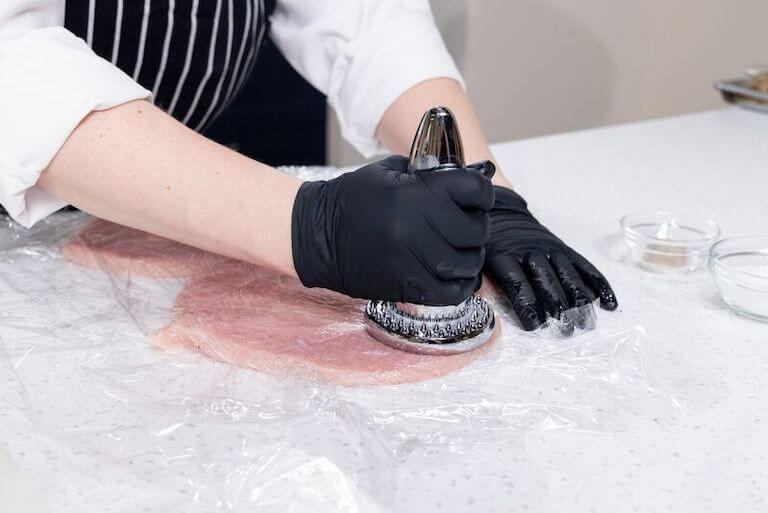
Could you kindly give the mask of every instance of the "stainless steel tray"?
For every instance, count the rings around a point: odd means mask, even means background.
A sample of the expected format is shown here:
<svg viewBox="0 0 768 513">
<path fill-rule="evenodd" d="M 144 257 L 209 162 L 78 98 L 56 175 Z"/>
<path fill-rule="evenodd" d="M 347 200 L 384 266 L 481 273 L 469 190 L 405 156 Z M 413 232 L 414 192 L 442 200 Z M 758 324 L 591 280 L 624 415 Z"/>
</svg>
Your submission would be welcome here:
<svg viewBox="0 0 768 513">
<path fill-rule="evenodd" d="M 718 81 L 713 84 L 715 88 L 721 92 L 723 99 L 727 102 L 732 103 L 751 110 L 768 113 L 768 94 L 756 90 L 748 86 L 748 79 L 734 79 L 732 80 L 726 80 Z"/>
</svg>

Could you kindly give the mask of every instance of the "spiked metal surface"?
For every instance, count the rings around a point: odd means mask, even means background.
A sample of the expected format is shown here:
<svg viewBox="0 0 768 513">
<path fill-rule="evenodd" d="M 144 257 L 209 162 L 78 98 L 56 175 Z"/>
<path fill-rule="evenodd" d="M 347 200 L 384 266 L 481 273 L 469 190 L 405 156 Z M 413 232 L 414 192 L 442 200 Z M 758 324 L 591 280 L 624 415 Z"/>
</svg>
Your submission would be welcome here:
<svg viewBox="0 0 768 513">
<path fill-rule="evenodd" d="M 487 302 L 477 295 L 474 295 L 458 306 L 428 306 L 382 301 L 370 301 L 366 309 L 366 319 L 368 332 L 378 340 L 388 345 L 404 351 L 426 354 L 453 354 L 469 351 L 483 345 L 491 336 L 495 323 L 495 316 Z"/>
<path fill-rule="evenodd" d="M 486 301 L 475 294 L 457 306 L 431 306 L 383 301 L 370 301 L 366 309 L 367 331 L 376 339 L 390 346 L 405 351 L 424 354 L 455 354 L 472 350 L 486 343 L 491 337 L 495 324 L 494 313 Z M 447 108 L 438 106 L 427 111 L 422 118 L 412 144 L 409 162 L 409 173 L 435 172 L 465 167 L 463 147 L 459 130 L 452 112 Z"/>
</svg>

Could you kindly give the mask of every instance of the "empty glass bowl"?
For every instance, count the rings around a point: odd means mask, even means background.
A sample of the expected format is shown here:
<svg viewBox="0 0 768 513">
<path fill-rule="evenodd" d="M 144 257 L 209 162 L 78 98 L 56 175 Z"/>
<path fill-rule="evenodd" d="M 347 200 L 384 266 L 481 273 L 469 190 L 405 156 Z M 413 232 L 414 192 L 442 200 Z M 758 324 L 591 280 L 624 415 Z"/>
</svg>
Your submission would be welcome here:
<svg viewBox="0 0 768 513">
<path fill-rule="evenodd" d="M 768 237 L 762 237 L 744 237 L 725 239 L 713 245 L 711 249 L 709 266 L 725 303 L 739 313 L 768 323 Z"/>
<path fill-rule="evenodd" d="M 620 222 L 624 232 L 624 239 L 634 260 L 645 269 L 656 272 L 687 272 L 696 270 L 706 263 L 710 248 L 720 235 L 720 229 L 713 221 L 686 214 L 667 211 L 656 211 L 630 214 L 622 218 Z"/>
</svg>

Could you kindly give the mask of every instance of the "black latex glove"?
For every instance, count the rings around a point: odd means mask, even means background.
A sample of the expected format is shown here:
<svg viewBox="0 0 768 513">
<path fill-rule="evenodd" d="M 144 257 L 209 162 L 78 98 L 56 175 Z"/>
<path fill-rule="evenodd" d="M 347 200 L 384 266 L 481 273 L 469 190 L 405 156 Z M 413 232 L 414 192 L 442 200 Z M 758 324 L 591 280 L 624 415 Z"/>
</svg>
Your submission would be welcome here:
<svg viewBox="0 0 768 513">
<path fill-rule="evenodd" d="M 614 311 L 618 305 L 616 296 L 605 278 L 593 265 L 538 222 L 529 211 L 525 200 L 515 192 L 505 187 L 495 186 L 495 202 L 490 214 L 492 226 L 490 239 L 487 248 L 485 270 L 502 288 L 525 330 L 534 330 L 546 321 L 549 316 L 560 320 L 564 311 L 574 307 L 584 307 L 599 296 L 601 308 Z M 582 313 L 565 321 L 573 331 L 573 321 L 583 326 L 587 321 L 586 316 L 587 309 L 580 309 Z"/>
<path fill-rule="evenodd" d="M 306 287 L 324 287 L 353 297 L 408 302 L 430 305 L 455 305 L 466 299 L 479 287 L 490 227 L 488 212 L 493 204 L 493 188 L 489 178 L 472 169 L 458 169 L 446 171 L 407 173 L 408 160 L 404 157 L 394 156 L 328 181 L 306 182 L 301 186 L 294 204 L 292 222 L 292 247 L 295 267 L 301 281 Z"/>
</svg>

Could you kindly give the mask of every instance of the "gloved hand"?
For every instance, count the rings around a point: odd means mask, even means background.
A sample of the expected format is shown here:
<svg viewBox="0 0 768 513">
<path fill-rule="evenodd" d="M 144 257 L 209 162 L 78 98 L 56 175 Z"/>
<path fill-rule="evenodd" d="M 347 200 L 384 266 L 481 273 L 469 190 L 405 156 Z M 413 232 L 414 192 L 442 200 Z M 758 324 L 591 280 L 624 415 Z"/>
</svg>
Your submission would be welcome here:
<svg viewBox="0 0 768 513">
<path fill-rule="evenodd" d="M 493 204 L 493 188 L 489 177 L 471 169 L 407 173 L 408 160 L 404 157 L 393 156 L 328 181 L 306 182 L 301 186 L 294 204 L 292 220 L 292 245 L 294 265 L 301 282 L 308 287 L 324 287 L 353 297 L 408 302 L 430 305 L 455 305 L 466 299 L 479 287 L 490 227 L 488 212 Z"/>
<path fill-rule="evenodd" d="M 491 223 L 491 234 L 486 256 L 485 271 L 500 285 L 525 330 L 534 330 L 545 322 L 548 316 L 560 319 L 563 312 L 571 307 L 583 307 L 599 296 L 601 308 L 614 311 L 618 305 L 616 296 L 605 278 L 593 265 L 538 222 L 529 211 L 525 200 L 515 192 L 505 187 L 495 186 L 495 203 L 490 213 Z M 577 315 L 575 321 L 583 326 L 588 320 L 582 315 Z M 570 329 L 572 333 L 574 319 L 569 319 Z M 563 331 L 568 334 L 567 326 Z"/>
</svg>

